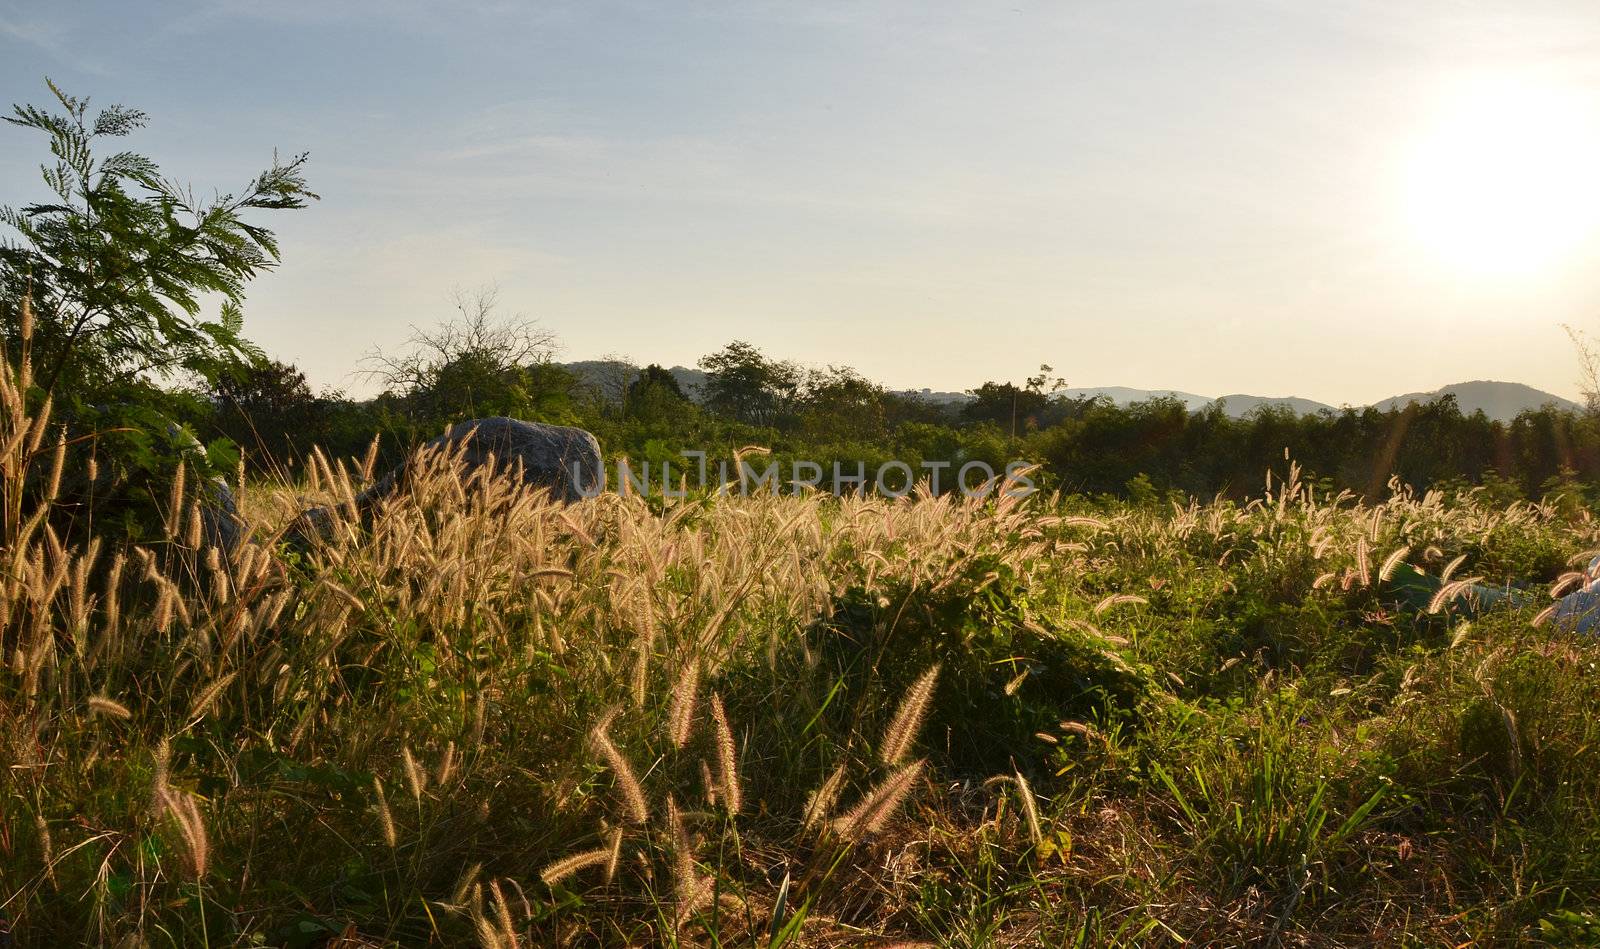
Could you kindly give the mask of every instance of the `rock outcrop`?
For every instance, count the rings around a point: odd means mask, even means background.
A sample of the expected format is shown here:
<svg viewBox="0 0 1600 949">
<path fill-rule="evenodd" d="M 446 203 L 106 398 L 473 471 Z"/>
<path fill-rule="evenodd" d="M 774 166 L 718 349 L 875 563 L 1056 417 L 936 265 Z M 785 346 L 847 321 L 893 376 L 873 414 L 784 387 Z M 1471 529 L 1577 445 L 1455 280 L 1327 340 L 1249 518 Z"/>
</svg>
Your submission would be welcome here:
<svg viewBox="0 0 1600 949">
<path fill-rule="evenodd" d="M 595 495 L 603 486 L 602 458 L 594 435 L 580 428 L 535 423 L 504 417 L 492 417 L 461 422 L 417 450 L 405 463 L 390 472 L 356 497 L 357 509 L 364 515 L 378 502 L 405 488 L 420 458 L 431 452 L 452 451 L 466 472 L 492 464 L 499 475 L 518 478 L 527 486 L 548 489 L 553 497 L 567 503 Z M 300 514 L 299 536 L 328 537 L 334 522 L 330 507 L 313 507 Z"/>
</svg>

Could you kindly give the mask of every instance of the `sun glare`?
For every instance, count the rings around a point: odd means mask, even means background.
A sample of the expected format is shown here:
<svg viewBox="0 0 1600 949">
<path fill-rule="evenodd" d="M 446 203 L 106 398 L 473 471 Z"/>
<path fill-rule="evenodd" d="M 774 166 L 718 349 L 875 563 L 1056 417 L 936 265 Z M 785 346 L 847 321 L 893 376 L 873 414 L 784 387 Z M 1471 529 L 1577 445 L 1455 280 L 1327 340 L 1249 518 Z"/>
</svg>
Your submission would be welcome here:
<svg viewBox="0 0 1600 949">
<path fill-rule="evenodd" d="M 1403 203 L 1412 235 L 1426 253 L 1457 275 L 1493 278 L 1526 278 L 1550 271 L 1572 257 L 1600 226 L 1600 135 L 1592 107 L 1563 89 L 1516 81 L 1485 81 L 1466 86 L 1444 104 L 1436 120 L 1420 134 L 1406 165 Z"/>
</svg>

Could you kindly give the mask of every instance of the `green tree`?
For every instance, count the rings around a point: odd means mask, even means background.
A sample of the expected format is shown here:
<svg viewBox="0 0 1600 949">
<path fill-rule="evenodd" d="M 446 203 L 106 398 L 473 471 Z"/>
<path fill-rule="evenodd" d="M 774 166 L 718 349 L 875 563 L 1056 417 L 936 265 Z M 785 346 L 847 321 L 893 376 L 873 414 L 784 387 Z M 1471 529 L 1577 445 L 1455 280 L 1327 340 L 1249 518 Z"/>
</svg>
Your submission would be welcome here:
<svg viewBox="0 0 1600 949">
<path fill-rule="evenodd" d="M 818 441 L 882 441 L 887 434 L 883 388 L 848 367 L 830 367 L 826 370 L 814 370 L 807 375 L 802 404 L 801 429 L 806 436 Z"/>
<path fill-rule="evenodd" d="M 216 412 L 216 426 L 226 436 L 269 464 L 286 465 L 297 463 L 301 455 L 326 434 L 320 422 L 325 405 L 312 391 L 303 373 L 294 366 L 275 360 L 265 360 L 221 375 L 208 394 Z"/>
<path fill-rule="evenodd" d="M 570 372 L 552 362 L 557 346 L 556 336 L 523 317 L 498 318 L 498 291 L 491 287 L 468 293 L 458 291 L 454 301 L 459 316 L 432 330 L 415 330 L 404 351 L 394 355 L 378 352 L 369 357 L 370 371 L 391 391 L 402 398 L 414 420 L 426 426 L 496 415 L 555 422 L 570 421 L 570 393 L 576 382 Z"/>
<path fill-rule="evenodd" d="M 722 350 L 702 358 L 698 364 L 707 374 L 704 393 L 706 405 L 714 412 L 754 425 L 773 426 L 795 400 L 802 382 L 800 369 L 792 362 L 771 360 L 749 342 L 734 341 Z"/>
<path fill-rule="evenodd" d="M 14 314 L 23 296 L 30 293 L 37 316 L 33 345 L 40 388 L 87 401 L 183 370 L 214 381 L 226 368 L 259 359 L 260 353 L 243 338 L 241 306 L 247 281 L 277 264 L 280 252 L 272 231 L 245 219 L 254 211 L 298 209 L 317 196 L 308 190 L 302 173 L 307 155 L 275 162 L 240 191 L 197 201 L 192 190 L 164 176 L 152 160 L 127 150 L 101 157 L 95 151 L 101 140 L 126 136 L 147 124 L 146 113 L 114 104 L 91 115 L 89 99 L 70 96 L 49 82 L 61 112 L 16 105 L 7 123 L 46 134 L 52 159 L 41 166 L 52 200 L 0 210 L 0 219 L 21 237 L 0 242 L 0 306 Z M 202 319 L 203 302 L 208 295 L 221 296 L 220 314 L 214 319 Z"/>
<path fill-rule="evenodd" d="M 626 403 L 632 416 L 648 423 L 657 423 L 688 414 L 693 407 L 683 392 L 675 376 L 667 369 L 657 364 L 651 364 L 643 369 L 627 388 Z"/>
<path fill-rule="evenodd" d="M 1025 386 L 1019 387 L 1009 382 L 988 382 L 969 392 L 975 399 L 963 408 L 962 415 L 968 421 L 993 423 L 1014 436 L 1021 430 L 1035 429 L 1060 419 L 1050 417 L 1049 409 L 1060 404 L 1054 393 L 1067 386 L 1064 378 L 1049 379 L 1052 368 L 1048 365 L 1041 365 L 1039 373 L 1026 379 Z"/>
</svg>

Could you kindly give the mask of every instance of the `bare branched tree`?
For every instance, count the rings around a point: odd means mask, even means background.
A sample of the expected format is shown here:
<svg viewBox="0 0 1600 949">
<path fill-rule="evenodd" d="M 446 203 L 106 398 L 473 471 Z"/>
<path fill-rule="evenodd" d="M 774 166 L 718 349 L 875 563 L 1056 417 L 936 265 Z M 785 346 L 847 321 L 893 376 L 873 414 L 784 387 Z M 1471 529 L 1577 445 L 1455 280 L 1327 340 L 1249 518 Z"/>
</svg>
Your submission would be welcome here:
<svg viewBox="0 0 1600 949">
<path fill-rule="evenodd" d="M 1600 414 L 1600 352 L 1596 351 L 1593 339 L 1586 333 L 1570 325 L 1562 324 L 1573 343 L 1578 356 L 1581 376 L 1580 385 L 1586 409 L 1591 413 Z"/>
<path fill-rule="evenodd" d="M 457 316 L 429 331 L 412 326 L 413 333 L 398 353 L 374 352 L 367 357 L 365 372 L 380 381 L 389 392 L 414 402 L 424 414 L 449 416 L 490 411 L 507 412 L 526 399 L 530 378 L 549 366 L 559 349 L 557 336 L 521 314 L 504 319 L 495 314 L 499 303 L 499 288 L 487 286 L 472 291 L 456 290 L 452 297 Z"/>
</svg>

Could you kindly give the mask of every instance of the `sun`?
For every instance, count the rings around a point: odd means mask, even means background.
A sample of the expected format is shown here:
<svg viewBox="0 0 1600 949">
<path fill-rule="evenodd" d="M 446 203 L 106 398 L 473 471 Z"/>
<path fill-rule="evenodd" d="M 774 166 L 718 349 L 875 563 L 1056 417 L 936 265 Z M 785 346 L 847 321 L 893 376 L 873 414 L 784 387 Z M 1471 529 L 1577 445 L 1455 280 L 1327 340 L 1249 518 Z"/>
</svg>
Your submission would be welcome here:
<svg viewBox="0 0 1600 949">
<path fill-rule="evenodd" d="M 1593 104 L 1561 88 L 1521 80 L 1497 79 L 1468 83 L 1449 96 L 1412 145 L 1404 170 L 1402 202 L 1408 227 L 1421 250 L 1459 277 L 1526 278 L 1545 273 L 1569 261 L 1600 228 L 1600 136 Z"/>
</svg>

